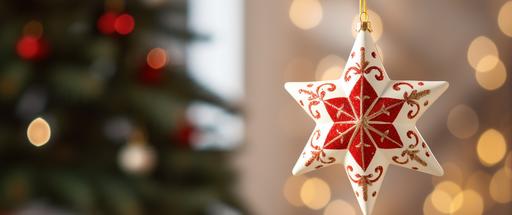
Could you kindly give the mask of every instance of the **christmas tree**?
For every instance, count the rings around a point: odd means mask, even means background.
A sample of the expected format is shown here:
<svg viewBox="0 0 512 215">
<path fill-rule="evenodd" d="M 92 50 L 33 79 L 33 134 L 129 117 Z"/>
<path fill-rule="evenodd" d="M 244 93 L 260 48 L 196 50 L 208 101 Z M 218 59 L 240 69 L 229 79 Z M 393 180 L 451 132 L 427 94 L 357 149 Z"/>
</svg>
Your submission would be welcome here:
<svg viewBox="0 0 512 215">
<path fill-rule="evenodd" d="M 184 116 L 191 102 L 202 102 L 236 114 L 236 110 L 221 99 L 196 83 L 188 74 L 185 61 L 174 56 L 163 44 L 171 44 L 174 55 L 183 55 L 187 42 L 194 40 L 207 40 L 209 35 L 197 35 L 187 30 L 187 1 L 142 0 L 138 1 L 108 0 L 75 1 L 61 0 L 40 1 L 26 0 L 11 0 L 0 2 L 0 129 L 0 211 L 7 213 L 39 211 L 87 214 L 217 214 L 227 210 L 244 211 L 233 189 L 234 174 L 228 165 L 229 151 L 196 151 L 191 146 L 191 136 L 199 131 Z M 46 140 L 40 141 L 41 130 L 52 128 L 49 143 L 39 147 L 29 144 L 29 139 L 34 144 L 44 144 Z"/>
</svg>

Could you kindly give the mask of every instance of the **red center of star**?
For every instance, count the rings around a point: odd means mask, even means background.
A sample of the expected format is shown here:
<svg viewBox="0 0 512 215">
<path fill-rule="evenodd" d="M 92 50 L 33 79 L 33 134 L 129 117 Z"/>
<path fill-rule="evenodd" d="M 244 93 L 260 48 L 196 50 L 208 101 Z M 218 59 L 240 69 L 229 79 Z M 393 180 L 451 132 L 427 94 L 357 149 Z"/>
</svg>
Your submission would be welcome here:
<svg viewBox="0 0 512 215">
<path fill-rule="evenodd" d="M 362 74 L 360 79 L 357 81 L 348 97 L 341 97 L 324 100 L 324 104 L 326 109 L 334 123 L 331 128 L 328 134 L 323 147 L 325 149 L 348 149 L 355 160 L 363 170 L 366 170 L 374 157 L 377 148 L 388 149 L 401 148 L 403 145 L 393 123 L 397 117 L 405 101 L 400 99 L 379 97 L 374 89 Z"/>
</svg>

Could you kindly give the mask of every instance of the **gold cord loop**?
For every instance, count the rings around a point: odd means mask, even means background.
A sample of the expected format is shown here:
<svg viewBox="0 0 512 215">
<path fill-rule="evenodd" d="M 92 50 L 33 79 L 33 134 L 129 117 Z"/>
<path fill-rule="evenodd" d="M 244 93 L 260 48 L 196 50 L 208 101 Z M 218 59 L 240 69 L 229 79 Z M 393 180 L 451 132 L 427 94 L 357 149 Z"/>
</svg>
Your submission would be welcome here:
<svg viewBox="0 0 512 215">
<path fill-rule="evenodd" d="M 372 31 L 368 13 L 367 9 L 366 0 L 360 0 L 359 3 L 360 9 L 360 13 L 359 15 L 360 21 L 359 25 L 356 30 L 358 31 L 362 30 L 371 32 Z"/>
</svg>

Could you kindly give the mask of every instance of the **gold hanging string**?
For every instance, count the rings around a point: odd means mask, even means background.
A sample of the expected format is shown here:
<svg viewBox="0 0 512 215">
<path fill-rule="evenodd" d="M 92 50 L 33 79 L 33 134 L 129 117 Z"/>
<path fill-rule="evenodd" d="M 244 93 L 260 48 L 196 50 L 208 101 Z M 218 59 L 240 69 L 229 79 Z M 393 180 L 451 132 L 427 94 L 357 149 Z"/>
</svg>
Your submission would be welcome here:
<svg viewBox="0 0 512 215">
<path fill-rule="evenodd" d="M 360 22 L 358 25 L 358 27 L 356 29 L 357 32 L 362 31 L 360 30 L 372 32 L 371 24 L 370 24 L 368 12 L 366 2 L 366 0 L 360 0 Z"/>
<path fill-rule="evenodd" d="M 360 0 L 360 5 L 359 3 L 360 9 L 360 19 L 361 23 L 366 22 L 370 21 L 369 20 L 368 12 L 367 11 L 366 0 Z"/>
</svg>

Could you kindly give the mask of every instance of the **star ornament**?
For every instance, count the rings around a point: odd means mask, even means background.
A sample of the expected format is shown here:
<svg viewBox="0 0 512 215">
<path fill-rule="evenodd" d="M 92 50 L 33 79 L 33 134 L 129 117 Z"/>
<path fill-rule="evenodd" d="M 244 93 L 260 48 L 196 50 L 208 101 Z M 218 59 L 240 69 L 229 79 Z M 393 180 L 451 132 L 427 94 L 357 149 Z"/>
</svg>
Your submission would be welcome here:
<svg viewBox="0 0 512 215">
<path fill-rule="evenodd" d="M 306 112 L 315 120 L 316 126 L 297 162 L 293 169 L 293 175 L 301 174 L 335 164 L 343 164 L 363 214 L 370 214 L 372 210 L 385 174 L 390 164 L 439 176 L 443 175 L 443 170 L 433 155 L 416 127 L 416 122 L 433 103 L 448 87 L 448 83 L 443 81 L 400 81 L 390 80 L 382 64 L 380 57 L 368 30 L 360 30 L 340 79 L 329 81 L 307 82 L 289 82 L 284 85 L 286 89 Z"/>
</svg>

